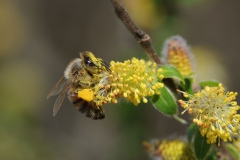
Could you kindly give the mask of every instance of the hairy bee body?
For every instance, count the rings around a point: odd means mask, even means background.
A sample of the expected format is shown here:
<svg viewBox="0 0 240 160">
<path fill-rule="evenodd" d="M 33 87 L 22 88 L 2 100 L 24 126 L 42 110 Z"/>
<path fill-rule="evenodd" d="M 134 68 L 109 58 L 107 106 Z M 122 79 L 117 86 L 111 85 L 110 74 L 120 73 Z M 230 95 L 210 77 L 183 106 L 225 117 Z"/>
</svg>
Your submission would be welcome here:
<svg viewBox="0 0 240 160">
<path fill-rule="evenodd" d="M 90 52 L 87 51 L 79 54 L 81 58 L 77 58 L 71 61 L 67 67 L 64 73 L 64 75 L 57 83 L 48 94 L 47 98 L 54 95 L 58 95 L 53 108 L 53 115 L 55 116 L 60 108 L 67 94 L 68 98 L 81 113 L 85 113 L 86 116 L 95 119 L 103 119 L 105 116 L 104 112 L 102 108 L 102 107 L 97 106 L 93 100 L 89 101 L 78 96 L 78 91 L 80 90 L 87 89 L 91 89 L 95 87 L 95 85 L 99 83 L 101 75 L 102 74 L 109 71 L 109 66 L 104 62 L 101 59 L 95 58 L 95 56 Z"/>
</svg>

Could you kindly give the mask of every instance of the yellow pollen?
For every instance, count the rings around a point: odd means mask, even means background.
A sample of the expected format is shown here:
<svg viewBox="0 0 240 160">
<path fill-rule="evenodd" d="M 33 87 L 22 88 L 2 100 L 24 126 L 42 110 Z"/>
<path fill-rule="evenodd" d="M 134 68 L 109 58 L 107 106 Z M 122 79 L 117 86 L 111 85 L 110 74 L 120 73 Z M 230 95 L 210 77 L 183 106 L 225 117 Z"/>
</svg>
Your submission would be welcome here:
<svg viewBox="0 0 240 160">
<path fill-rule="evenodd" d="M 157 77 L 161 80 L 164 78 L 164 75 L 161 74 Z"/>
<path fill-rule="evenodd" d="M 157 71 L 158 73 L 159 71 L 159 73 L 163 71 L 162 67 L 161 69 L 160 67 Z"/>
<path fill-rule="evenodd" d="M 84 89 L 79 91 L 78 92 L 78 97 L 84 99 L 82 100 L 89 101 L 87 102 L 93 101 L 94 97 L 94 93 L 92 89 Z"/>
<path fill-rule="evenodd" d="M 117 99 L 112 99 L 112 102 L 115 104 L 117 104 L 118 100 L 117 102 Z"/>
<path fill-rule="evenodd" d="M 144 97 L 143 98 L 143 102 L 146 103 L 149 101 Z"/>
</svg>

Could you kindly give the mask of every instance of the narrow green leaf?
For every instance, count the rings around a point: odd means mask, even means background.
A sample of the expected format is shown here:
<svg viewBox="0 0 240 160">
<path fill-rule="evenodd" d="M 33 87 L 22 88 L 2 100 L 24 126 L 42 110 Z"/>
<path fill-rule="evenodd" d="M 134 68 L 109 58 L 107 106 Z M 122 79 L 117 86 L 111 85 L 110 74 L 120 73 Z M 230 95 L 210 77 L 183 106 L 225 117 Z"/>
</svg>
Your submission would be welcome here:
<svg viewBox="0 0 240 160">
<path fill-rule="evenodd" d="M 154 95 L 152 99 L 153 104 L 155 108 L 165 114 L 173 115 L 177 113 L 177 106 L 176 101 L 173 95 L 169 89 L 167 89 L 164 85 L 164 87 L 160 89 L 161 94 L 159 95 Z"/>
<path fill-rule="evenodd" d="M 183 82 L 184 82 L 184 80 L 181 74 L 176 68 L 172 66 L 167 65 L 165 66 L 160 67 L 163 69 L 163 72 L 160 73 L 164 75 L 164 78 L 170 78 L 177 79 Z"/>
<path fill-rule="evenodd" d="M 240 155 L 238 154 L 240 154 L 238 150 L 233 144 L 227 143 L 226 142 L 226 147 L 234 158 L 237 160 L 239 160 L 240 159 Z"/>
<path fill-rule="evenodd" d="M 203 138 L 201 135 L 200 131 L 198 131 L 195 136 L 194 141 L 194 148 L 195 154 L 198 160 L 204 160 L 208 153 L 211 146 L 210 144 L 207 144 L 205 135 Z"/>
<path fill-rule="evenodd" d="M 212 87 L 217 87 L 219 84 L 219 82 L 213 80 L 211 81 L 203 81 L 198 84 L 203 88 L 207 86 Z"/>
<path fill-rule="evenodd" d="M 189 126 L 187 133 L 187 135 L 189 143 L 191 143 L 194 136 L 195 136 L 196 132 L 198 132 L 198 128 L 199 129 L 197 125 L 193 123 Z"/>
</svg>

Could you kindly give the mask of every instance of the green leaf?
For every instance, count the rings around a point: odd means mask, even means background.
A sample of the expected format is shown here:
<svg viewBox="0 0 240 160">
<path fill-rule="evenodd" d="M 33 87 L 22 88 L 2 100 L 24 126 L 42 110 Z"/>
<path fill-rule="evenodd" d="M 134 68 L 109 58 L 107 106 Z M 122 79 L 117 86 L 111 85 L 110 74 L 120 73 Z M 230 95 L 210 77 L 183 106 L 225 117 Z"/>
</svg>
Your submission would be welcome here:
<svg viewBox="0 0 240 160">
<path fill-rule="evenodd" d="M 184 84 L 182 81 L 180 84 L 181 88 L 186 92 L 192 95 L 193 93 L 194 95 L 194 92 L 192 88 L 192 81 L 194 81 L 190 78 L 185 78 L 184 80 Z"/>
<path fill-rule="evenodd" d="M 239 160 L 240 158 L 239 152 L 237 148 L 232 144 L 228 143 L 226 143 L 226 147 L 233 157 L 237 160 Z"/>
<path fill-rule="evenodd" d="M 160 89 L 161 94 L 159 95 L 157 95 L 155 94 L 152 99 L 153 104 L 155 108 L 165 114 L 173 115 L 177 113 L 177 106 L 176 101 L 173 95 L 169 89 L 168 89 L 164 86 L 165 87 L 161 88 Z"/>
<path fill-rule="evenodd" d="M 212 148 L 207 156 L 204 160 L 216 160 L 217 158 L 217 153 L 218 153 L 216 148 L 213 149 Z"/>
<path fill-rule="evenodd" d="M 187 133 L 187 135 L 189 143 L 191 143 L 193 138 L 198 131 L 199 128 L 198 127 L 196 124 L 192 123 L 189 127 Z"/>
<path fill-rule="evenodd" d="M 184 82 L 184 80 L 181 74 L 175 67 L 167 65 L 161 67 L 163 70 L 164 71 L 160 73 L 164 75 L 164 78 L 170 78 L 177 79 L 183 82 Z"/>
<path fill-rule="evenodd" d="M 203 138 L 201 135 L 200 131 L 198 131 L 195 136 L 194 141 L 194 146 L 193 144 L 194 148 L 195 154 L 198 160 L 204 160 L 206 157 L 208 153 L 211 146 L 210 144 L 207 144 L 205 135 Z"/>
<path fill-rule="evenodd" d="M 211 81 L 205 81 L 199 82 L 199 85 L 203 88 L 207 86 L 212 87 L 217 87 L 219 84 L 219 82 L 213 80 Z"/>
</svg>

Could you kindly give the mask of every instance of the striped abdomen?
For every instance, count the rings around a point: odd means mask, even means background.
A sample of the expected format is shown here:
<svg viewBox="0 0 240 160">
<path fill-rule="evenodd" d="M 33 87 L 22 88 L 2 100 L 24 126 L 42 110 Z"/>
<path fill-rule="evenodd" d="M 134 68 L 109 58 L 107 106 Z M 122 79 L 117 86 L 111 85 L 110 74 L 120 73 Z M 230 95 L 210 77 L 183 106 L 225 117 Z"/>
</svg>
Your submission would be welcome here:
<svg viewBox="0 0 240 160">
<path fill-rule="evenodd" d="M 88 102 L 77 96 L 77 93 L 75 93 L 75 89 L 73 88 L 71 88 L 68 93 L 68 97 L 69 99 L 74 105 L 77 109 L 78 110 L 82 113 L 85 113 L 86 116 L 90 118 L 92 118 L 96 120 L 98 119 L 102 119 L 105 118 L 105 115 L 103 110 L 102 107 L 97 107 L 94 102 Z"/>
</svg>

